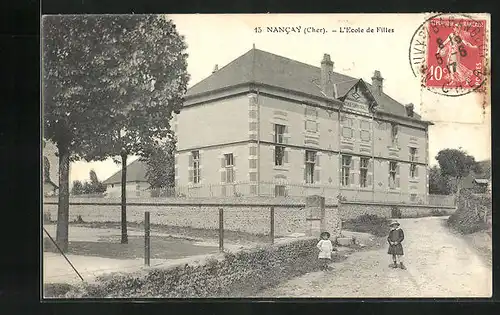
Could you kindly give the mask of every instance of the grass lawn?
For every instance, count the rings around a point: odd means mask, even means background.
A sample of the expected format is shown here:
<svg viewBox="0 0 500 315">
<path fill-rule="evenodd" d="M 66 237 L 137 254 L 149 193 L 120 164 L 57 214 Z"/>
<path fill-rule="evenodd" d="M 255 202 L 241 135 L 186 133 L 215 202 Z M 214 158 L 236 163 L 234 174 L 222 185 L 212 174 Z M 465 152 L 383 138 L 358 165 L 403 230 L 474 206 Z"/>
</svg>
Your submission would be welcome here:
<svg viewBox="0 0 500 315">
<path fill-rule="evenodd" d="M 119 237 L 115 237 L 107 239 L 105 238 L 100 241 L 69 241 L 68 254 L 88 256 L 96 256 L 105 258 L 124 259 L 144 258 L 144 237 L 140 236 L 129 236 L 128 240 L 128 244 L 121 244 Z M 151 236 L 151 259 L 173 259 L 186 257 L 196 255 L 200 255 L 214 253 L 218 252 L 218 247 L 214 246 L 199 246 L 188 240 L 163 236 Z M 48 238 L 44 238 L 44 251 L 50 252 L 59 253 L 57 249 Z"/>
<path fill-rule="evenodd" d="M 151 233 L 157 232 L 165 234 L 180 235 L 193 238 L 205 240 L 218 240 L 219 236 L 219 231 L 216 229 L 203 229 L 188 227 L 170 226 L 154 224 L 151 224 Z M 224 242 L 243 243 L 267 243 L 270 237 L 266 235 L 260 235 L 243 232 L 224 230 Z M 107 228 L 120 229 L 121 225 L 119 222 L 90 222 L 88 223 L 69 223 L 73 226 L 79 226 L 93 228 Z M 127 222 L 127 227 L 128 227 L 144 231 L 144 223 Z"/>
</svg>

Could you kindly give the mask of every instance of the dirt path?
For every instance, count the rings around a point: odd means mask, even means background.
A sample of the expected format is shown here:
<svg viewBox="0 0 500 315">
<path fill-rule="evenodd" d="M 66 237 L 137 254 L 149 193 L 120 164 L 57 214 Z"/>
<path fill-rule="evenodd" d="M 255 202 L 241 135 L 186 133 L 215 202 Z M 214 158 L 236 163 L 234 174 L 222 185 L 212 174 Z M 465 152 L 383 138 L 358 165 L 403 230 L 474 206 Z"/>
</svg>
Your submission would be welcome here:
<svg viewBox="0 0 500 315">
<path fill-rule="evenodd" d="M 276 287 L 260 293 L 257 297 L 329 297 L 333 298 L 364 297 L 394 298 L 403 297 L 490 297 L 492 293 L 492 270 L 475 252 L 462 237 L 449 231 L 443 221 L 447 218 L 439 217 L 408 219 L 399 220 L 406 236 L 404 243 L 406 270 L 388 268 L 391 259 L 386 253 L 386 246 L 380 249 L 353 253 L 347 260 L 332 265 L 333 270 L 326 272 L 314 272 L 291 280 Z"/>
</svg>

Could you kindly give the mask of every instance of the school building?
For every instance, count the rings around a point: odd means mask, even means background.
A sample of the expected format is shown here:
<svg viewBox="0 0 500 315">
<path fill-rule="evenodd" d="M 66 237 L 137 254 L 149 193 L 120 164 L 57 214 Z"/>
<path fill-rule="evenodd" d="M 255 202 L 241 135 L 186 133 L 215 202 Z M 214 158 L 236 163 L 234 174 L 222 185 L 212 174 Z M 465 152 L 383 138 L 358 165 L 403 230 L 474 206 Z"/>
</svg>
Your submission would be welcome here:
<svg viewBox="0 0 500 315">
<path fill-rule="evenodd" d="M 253 48 L 224 67 L 215 69 L 211 75 L 189 89 L 181 112 L 174 117 L 173 124 L 178 139 L 175 167 L 176 186 L 180 194 L 192 196 L 301 196 L 317 194 L 330 198 L 365 201 L 392 201 L 425 203 L 428 196 L 428 126 L 433 123 L 425 121 L 415 112 L 412 104 L 403 105 L 383 92 L 383 75 L 378 71 L 374 71 L 371 83 L 334 72 L 334 63 L 326 53 L 317 67 Z"/>
</svg>

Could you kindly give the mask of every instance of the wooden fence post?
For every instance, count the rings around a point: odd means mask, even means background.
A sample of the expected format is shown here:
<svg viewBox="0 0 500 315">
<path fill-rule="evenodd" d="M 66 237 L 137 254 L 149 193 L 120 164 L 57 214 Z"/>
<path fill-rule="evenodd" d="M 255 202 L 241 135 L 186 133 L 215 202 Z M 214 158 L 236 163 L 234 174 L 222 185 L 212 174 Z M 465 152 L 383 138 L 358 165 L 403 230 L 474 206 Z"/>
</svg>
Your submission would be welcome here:
<svg viewBox="0 0 500 315">
<path fill-rule="evenodd" d="M 145 264 L 146 266 L 150 266 L 150 213 L 151 212 L 147 211 L 145 213 Z"/>
<path fill-rule="evenodd" d="M 270 209 L 270 243 L 273 244 L 274 244 L 275 232 L 275 221 L 274 206 L 271 206 Z"/>
<path fill-rule="evenodd" d="M 223 212 L 223 208 L 219 208 L 219 251 L 222 252 L 224 251 L 224 227 Z"/>
</svg>

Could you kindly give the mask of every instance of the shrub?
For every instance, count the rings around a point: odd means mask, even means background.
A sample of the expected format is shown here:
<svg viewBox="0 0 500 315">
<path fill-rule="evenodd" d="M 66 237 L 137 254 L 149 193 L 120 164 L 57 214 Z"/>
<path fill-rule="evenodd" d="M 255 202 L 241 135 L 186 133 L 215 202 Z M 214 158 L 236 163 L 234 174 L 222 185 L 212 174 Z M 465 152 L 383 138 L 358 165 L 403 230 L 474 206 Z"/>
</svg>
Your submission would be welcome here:
<svg viewBox="0 0 500 315">
<path fill-rule="evenodd" d="M 396 218 L 400 219 L 402 217 L 402 213 L 400 209 L 396 206 L 392 206 L 391 209 L 391 218 Z"/>
<path fill-rule="evenodd" d="M 48 284 L 44 284 L 44 297 L 52 297 L 65 296 L 69 291 L 77 289 L 76 288 L 76 287 L 69 284 L 63 283 L 46 283 Z"/>
<path fill-rule="evenodd" d="M 136 297 L 176 298 L 183 297 L 237 297 L 253 295 L 264 288 L 270 287 L 295 276 L 319 269 L 316 245 L 317 239 L 304 239 L 285 244 L 281 244 L 234 253 L 225 253 L 222 259 L 209 259 L 202 265 L 192 266 L 188 264 L 167 269 L 151 269 L 141 273 L 130 274 L 116 273 L 98 277 L 95 283 L 82 285 L 65 293 L 66 297 L 92 298 L 113 297 L 129 298 Z"/>
<path fill-rule="evenodd" d="M 76 216 L 78 217 L 72 222 L 75 223 L 82 224 L 86 222 L 82 219 L 81 215 Z"/>
<path fill-rule="evenodd" d="M 458 208 L 449 218 L 447 222 L 449 226 L 463 234 L 469 234 L 488 229 L 488 225 L 485 221 L 484 217 L 485 211 L 489 211 L 491 214 L 491 195 L 483 195 L 473 194 L 463 189 L 461 192 Z"/>
<path fill-rule="evenodd" d="M 385 236 L 388 232 L 388 228 L 389 220 L 386 218 L 377 216 L 377 215 L 366 214 L 358 217 L 357 218 L 344 221 L 342 225 L 343 229 L 352 231 L 357 232 L 369 233 L 378 236 Z"/>
<path fill-rule="evenodd" d="M 150 197 L 155 198 L 160 196 L 160 190 L 156 188 L 152 189 L 150 191 Z"/>
<path fill-rule="evenodd" d="M 447 222 L 449 226 L 453 228 L 463 234 L 471 234 L 480 231 L 488 229 L 488 225 L 483 219 L 478 216 L 476 216 L 473 212 L 464 210 L 458 210 L 450 216 Z"/>
<path fill-rule="evenodd" d="M 434 209 L 429 213 L 433 216 L 447 216 L 448 214 L 449 213 L 445 210 Z"/>
</svg>

